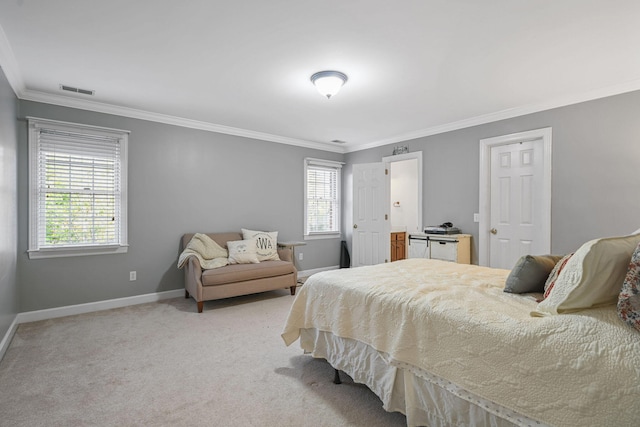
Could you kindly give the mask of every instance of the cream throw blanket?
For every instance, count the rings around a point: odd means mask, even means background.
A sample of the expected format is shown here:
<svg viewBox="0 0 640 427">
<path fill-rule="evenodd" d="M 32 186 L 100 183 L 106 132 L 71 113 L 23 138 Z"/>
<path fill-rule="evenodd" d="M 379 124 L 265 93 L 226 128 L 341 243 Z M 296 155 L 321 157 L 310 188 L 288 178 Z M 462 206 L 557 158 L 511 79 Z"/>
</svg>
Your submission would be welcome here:
<svg viewBox="0 0 640 427">
<path fill-rule="evenodd" d="M 573 427 L 594 426 L 624 426 L 639 425 L 640 415 L 640 334 L 617 318 L 615 305 L 573 313 L 544 317 L 531 317 L 529 313 L 537 306 L 534 296 L 504 293 L 503 288 L 509 271 L 423 259 L 410 259 L 373 266 L 320 272 L 309 277 L 297 295 L 288 317 L 282 336 L 287 346 L 298 338 L 301 328 L 312 328 L 360 341 L 387 355 L 391 365 L 408 364 L 452 382 L 479 396 L 549 425 Z"/>
<path fill-rule="evenodd" d="M 210 269 L 222 267 L 228 264 L 228 251 L 223 248 L 208 236 L 206 234 L 196 233 L 189 242 L 179 257 L 178 264 L 178 268 L 182 268 L 189 257 L 194 256 L 199 260 L 202 269 Z"/>
</svg>

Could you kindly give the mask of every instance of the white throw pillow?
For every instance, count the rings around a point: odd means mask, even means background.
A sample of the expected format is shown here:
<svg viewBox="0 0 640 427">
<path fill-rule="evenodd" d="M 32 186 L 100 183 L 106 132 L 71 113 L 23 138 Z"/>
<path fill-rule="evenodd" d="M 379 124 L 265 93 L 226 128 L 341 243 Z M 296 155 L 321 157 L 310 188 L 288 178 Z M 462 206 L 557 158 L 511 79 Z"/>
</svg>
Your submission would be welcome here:
<svg viewBox="0 0 640 427">
<path fill-rule="evenodd" d="M 238 264 L 259 263 L 256 251 L 256 244 L 254 239 L 248 239 L 250 240 L 232 241 L 227 242 L 227 246 L 229 254 L 229 264 Z"/>
<path fill-rule="evenodd" d="M 640 235 L 605 238 L 592 240 L 582 245 L 567 262 L 548 295 L 531 314 L 535 316 L 543 316 L 576 311 L 592 307 L 616 303 L 634 250 L 640 241 Z"/>
<path fill-rule="evenodd" d="M 279 260 L 277 249 L 277 238 L 278 232 L 269 232 L 241 229 L 243 235 L 243 239 L 256 239 L 256 250 L 259 261 L 275 260 Z"/>
</svg>

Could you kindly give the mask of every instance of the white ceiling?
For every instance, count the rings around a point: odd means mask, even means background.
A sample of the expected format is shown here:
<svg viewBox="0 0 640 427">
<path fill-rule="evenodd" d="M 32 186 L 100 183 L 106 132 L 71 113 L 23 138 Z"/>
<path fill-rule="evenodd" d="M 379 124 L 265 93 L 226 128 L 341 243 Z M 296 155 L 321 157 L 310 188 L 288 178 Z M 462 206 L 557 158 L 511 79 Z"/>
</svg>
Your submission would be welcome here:
<svg viewBox="0 0 640 427">
<path fill-rule="evenodd" d="M 376 146 L 605 96 L 640 89 L 640 0 L 320 0 L 161 1 L 157 0 L 0 0 L 0 63 L 18 97 L 279 142 L 345 152 Z M 308 79 L 314 72 L 332 68 L 350 76 L 340 93 L 328 101 L 317 92 Z M 96 91 L 93 97 L 60 91 L 60 84 Z M 330 143 L 337 138 L 347 144 Z"/>
</svg>

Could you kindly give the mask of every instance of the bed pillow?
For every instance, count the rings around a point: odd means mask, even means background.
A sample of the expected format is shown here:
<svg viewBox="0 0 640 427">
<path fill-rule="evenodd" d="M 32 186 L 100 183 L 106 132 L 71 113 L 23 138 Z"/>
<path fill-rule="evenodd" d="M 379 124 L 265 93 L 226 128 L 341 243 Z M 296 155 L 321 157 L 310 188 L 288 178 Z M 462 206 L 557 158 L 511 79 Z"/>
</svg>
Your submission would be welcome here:
<svg viewBox="0 0 640 427">
<path fill-rule="evenodd" d="M 504 292 L 513 293 L 520 293 L 543 292 L 545 283 L 547 279 L 557 263 L 563 257 L 556 255 L 524 255 L 517 262 L 507 278 L 505 285 Z"/>
<path fill-rule="evenodd" d="M 622 320 L 636 329 L 640 331 L 640 243 L 632 255 L 625 279 L 622 285 L 622 289 L 619 296 L 617 306 L 618 315 Z"/>
<path fill-rule="evenodd" d="M 543 298 L 547 297 L 555 285 L 555 283 L 566 265 L 568 261 L 573 255 L 573 253 L 566 255 L 559 260 L 558 261 L 549 275 L 544 285 L 543 289 L 544 295 L 543 293 Z"/>
<path fill-rule="evenodd" d="M 592 240 L 582 245 L 567 262 L 545 299 L 539 303 L 532 315 L 541 316 L 570 312 L 617 302 L 632 254 L 640 241 L 640 235 L 606 238 Z"/>
<path fill-rule="evenodd" d="M 256 248 L 257 256 L 259 261 L 275 260 L 279 260 L 277 249 L 277 240 L 278 232 L 269 232 L 241 229 L 243 235 L 243 239 L 256 239 Z"/>
<path fill-rule="evenodd" d="M 227 246 L 229 254 L 229 264 L 237 264 L 260 263 L 257 256 L 255 239 L 248 239 L 250 240 L 232 241 L 227 242 Z"/>
</svg>

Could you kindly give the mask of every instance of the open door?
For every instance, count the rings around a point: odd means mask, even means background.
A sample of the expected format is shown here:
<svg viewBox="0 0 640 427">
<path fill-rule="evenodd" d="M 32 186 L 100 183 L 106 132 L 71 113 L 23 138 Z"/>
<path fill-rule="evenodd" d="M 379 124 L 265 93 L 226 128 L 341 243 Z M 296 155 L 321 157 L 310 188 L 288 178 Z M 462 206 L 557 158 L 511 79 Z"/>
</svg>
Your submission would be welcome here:
<svg viewBox="0 0 640 427">
<path fill-rule="evenodd" d="M 353 215 L 352 254 L 352 267 L 377 264 L 390 261 L 390 225 L 387 209 L 389 197 L 388 192 L 388 181 L 386 177 L 388 172 L 385 163 L 353 164 Z"/>
</svg>

